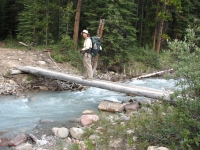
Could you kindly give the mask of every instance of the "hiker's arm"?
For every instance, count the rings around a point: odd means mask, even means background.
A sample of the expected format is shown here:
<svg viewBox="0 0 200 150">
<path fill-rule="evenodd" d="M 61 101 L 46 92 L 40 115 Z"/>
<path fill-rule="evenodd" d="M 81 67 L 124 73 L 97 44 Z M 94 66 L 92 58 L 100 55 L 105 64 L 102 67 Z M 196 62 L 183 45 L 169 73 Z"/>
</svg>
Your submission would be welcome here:
<svg viewBox="0 0 200 150">
<path fill-rule="evenodd" d="M 92 47 L 91 44 L 91 39 L 89 38 L 87 38 L 84 43 L 84 48 L 83 46 L 82 51 L 84 51 L 90 49 Z"/>
</svg>

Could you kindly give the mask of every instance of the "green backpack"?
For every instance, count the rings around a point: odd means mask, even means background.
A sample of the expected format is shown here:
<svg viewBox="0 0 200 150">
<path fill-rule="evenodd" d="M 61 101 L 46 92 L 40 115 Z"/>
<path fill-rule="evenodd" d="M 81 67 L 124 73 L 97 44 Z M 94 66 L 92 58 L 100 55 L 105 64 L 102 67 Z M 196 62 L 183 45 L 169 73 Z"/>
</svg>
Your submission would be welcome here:
<svg viewBox="0 0 200 150">
<path fill-rule="evenodd" d="M 100 37 L 94 36 L 92 36 L 91 39 L 92 43 L 91 54 L 93 57 L 99 54 L 102 50 L 101 41 L 100 42 Z"/>
</svg>

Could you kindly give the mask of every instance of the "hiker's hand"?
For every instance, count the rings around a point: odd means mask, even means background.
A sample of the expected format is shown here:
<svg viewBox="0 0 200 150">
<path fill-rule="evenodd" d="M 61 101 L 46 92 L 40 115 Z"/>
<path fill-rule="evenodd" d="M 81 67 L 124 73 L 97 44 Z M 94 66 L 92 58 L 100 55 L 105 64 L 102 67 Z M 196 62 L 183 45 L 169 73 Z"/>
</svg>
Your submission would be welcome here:
<svg viewBox="0 0 200 150">
<path fill-rule="evenodd" d="M 80 52 L 82 54 L 84 54 L 85 51 L 81 49 Z"/>
</svg>

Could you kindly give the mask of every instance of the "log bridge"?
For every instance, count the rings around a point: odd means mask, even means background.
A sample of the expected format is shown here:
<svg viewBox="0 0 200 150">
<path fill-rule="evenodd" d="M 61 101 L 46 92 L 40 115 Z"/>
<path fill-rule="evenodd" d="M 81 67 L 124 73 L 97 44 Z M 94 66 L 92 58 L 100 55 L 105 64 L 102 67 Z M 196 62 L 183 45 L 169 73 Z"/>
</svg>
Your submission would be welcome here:
<svg viewBox="0 0 200 150">
<path fill-rule="evenodd" d="M 112 82 L 103 80 L 96 79 L 90 80 L 84 80 L 83 81 L 82 76 L 79 76 L 70 74 L 66 74 L 45 69 L 37 67 L 27 66 L 17 66 L 17 67 L 20 71 L 36 75 L 40 75 L 45 76 L 64 81 L 69 81 L 74 83 L 83 84 L 81 85 L 91 86 L 95 87 L 109 90 L 119 92 L 141 96 L 148 97 L 150 98 L 163 100 L 170 101 L 170 95 L 171 93 L 161 90 L 159 90 L 151 88 L 136 86 L 134 86 L 126 84 L 116 82 Z"/>
</svg>

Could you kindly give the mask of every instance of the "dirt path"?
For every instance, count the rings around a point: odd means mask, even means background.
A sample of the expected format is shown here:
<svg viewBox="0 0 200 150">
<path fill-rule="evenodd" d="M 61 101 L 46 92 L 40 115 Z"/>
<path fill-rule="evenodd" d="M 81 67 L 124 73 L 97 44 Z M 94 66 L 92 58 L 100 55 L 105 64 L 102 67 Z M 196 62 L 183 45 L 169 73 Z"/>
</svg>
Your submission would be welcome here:
<svg viewBox="0 0 200 150">
<path fill-rule="evenodd" d="M 10 95 L 11 94 L 19 95 L 19 93 L 24 92 L 31 90 L 58 90 L 60 89 L 67 90 L 72 88 L 70 84 L 66 82 L 64 84 L 60 81 L 55 81 L 47 79 L 37 77 L 37 80 L 34 76 L 31 80 L 29 80 L 31 75 L 26 74 L 22 74 L 12 75 L 11 74 L 13 70 L 17 70 L 16 67 L 19 66 L 33 66 L 65 73 L 70 74 L 75 74 L 80 75 L 79 71 L 74 67 L 70 65 L 71 64 L 66 62 L 64 63 L 56 63 L 51 57 L 49 52 L 39 51 L 38 50 L 32 51 L 15 49 L 1 48 L 0 46 L 0 94 Z M 76 87 L 80 88 L 80 87 L 76 85 Z M 37 87 L 35 88 L 32 87 Z"/>
<path fill-rule="evenodd" d="M 72 67 L 69 63 L 55 63 L 50 56 L 50 54 L 49 52 L 37 51 L 32 51 L 15 49 L 1 48 L 0 49 L 0 73 L 1 75 L 5 75 L 9 72 L 14 69 L 14 70 L 16 69 L 15 67 L 19 65 L 26 66 L 26 65 L 35 66 L 43 68 L 61 72 L 66 73 L 79 74 L 79 73 L 76 68 Z"/>
</svg>

